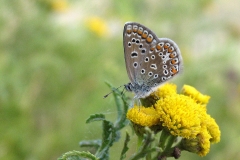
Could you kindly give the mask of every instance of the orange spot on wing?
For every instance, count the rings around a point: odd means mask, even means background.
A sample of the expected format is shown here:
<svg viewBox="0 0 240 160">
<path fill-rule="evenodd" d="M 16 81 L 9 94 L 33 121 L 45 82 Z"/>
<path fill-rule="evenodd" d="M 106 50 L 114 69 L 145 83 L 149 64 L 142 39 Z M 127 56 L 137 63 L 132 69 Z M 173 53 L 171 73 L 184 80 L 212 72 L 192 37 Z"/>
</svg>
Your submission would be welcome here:
<svg viewBox="0 0 240 160">
<path fill-rule="evenodd" d="M 127 33 L 130 34 L 132 31 L 132 29 L 127 29 Z"/>
<path fill-rule="evenodd" d="M 148 36 L 146 40 L 148 43 L 151 43 L 153 39 L 153 38 Z"/>
<path fill-rule="evenodd" d="M 154 51 L 154 47 L 151 47 L 150 50 L 153 51 Z"/>
<path fill-rule="evenodd" d="M 135 32 L 136 33 L 138 29 L 137 27 L 133 27 L 133 32 Z"/>
<path fill-rule="evenodd" d="M 172 65 L 173 64 L 176 64 L 176 61 L 175 60 L 171 60 Z"/>
<path fill-rule="evenodd" d="M 169 47 L 168 50 L 169 53 L 172 53 L 173 49 L 172 51 L 171 47 Z"/>
<path fill-rule="evenodd" d="M 169 48 L 165 43 L 164 48 L 165 49 Z"/>
<path fill-rule="evenodd" d="M 141 35 L 142 35 L 143 31 L 142 30 L 138 30 L 138 34 Z"/>
<path fill-rule="evenodd" d="M 147 33 L 143 32 L 142 37 L 143 38 L 147 38 Z"/>
<path fill-rule="evenodd" d="M 174 58 L 174 54 L 171 53 L 169 56 L 170 58 Z"/>
<path fill-rule="evenodd" d="M 156 46 L 157 50 L 161 50 L 162 48 L 159 44 Z"/>
<path fill-rule="evenodd" d="M 179 72 L 173 67 L 172 66 L 171 71 L 173 74 L 174 75 Z"/>
</svg>

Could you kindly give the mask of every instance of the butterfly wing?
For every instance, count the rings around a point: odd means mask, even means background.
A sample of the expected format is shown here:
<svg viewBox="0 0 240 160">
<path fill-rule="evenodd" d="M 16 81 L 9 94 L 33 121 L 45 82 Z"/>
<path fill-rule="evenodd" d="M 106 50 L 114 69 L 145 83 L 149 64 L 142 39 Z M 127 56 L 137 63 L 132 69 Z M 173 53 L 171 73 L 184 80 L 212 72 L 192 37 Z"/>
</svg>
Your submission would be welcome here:
<svg viewBox="0 0 240 160">
<path fill-rule="evenodd" d="M 176 43 L 173 41 L 167 38 L 159 38 L 157 41 L 156 46 L 152 53 L 151 53 L 147 56 L 151 57 L 149 62 L 146 67 L 148 71 L 152 72 L 154 76 L 148 77 L 148 86 L 154 87 L 159 85 L 172 78 L 176 75 L 181 71 L 183 67 L 182 63 L 183 63 L 181 54 L 179 49 Z"/>
<path fill-rule="evenodd" d="M 127 72 L 130 80 L 133 84 L 138 83 L 140 86 L 144 84 L 151 88 L 151 92 L 158 86 L 167 80 L 173 77 L 182 70 L 182 59 L 180 51 L 176 43 L 168 38 L 158 38 L 151 30 L 144 26 L 138 23 L 133 22 L 125 23 L 123 35 L 124 47 L 124 53 Z"/>
<path fill-rule="evenodd" d="M 125 24 L 123 34 L 123 39 L 124 53 L 126 68 L 130 81 L 134 83 L 138 82 L 139 84 L 144 83 L 144 80 L 142 76 L 141 71 L 144 59 L 149 51 L 151 43 L 147 43 L 146 40 L 146 34 L 145 32 L 150 29 L 148 29 L 144 26 L 138 23 L 133 22 L 129 22 Z M 156 35 L 154 34 L 153 33 L 154 39 L 157 39 Z"/>
</svg>

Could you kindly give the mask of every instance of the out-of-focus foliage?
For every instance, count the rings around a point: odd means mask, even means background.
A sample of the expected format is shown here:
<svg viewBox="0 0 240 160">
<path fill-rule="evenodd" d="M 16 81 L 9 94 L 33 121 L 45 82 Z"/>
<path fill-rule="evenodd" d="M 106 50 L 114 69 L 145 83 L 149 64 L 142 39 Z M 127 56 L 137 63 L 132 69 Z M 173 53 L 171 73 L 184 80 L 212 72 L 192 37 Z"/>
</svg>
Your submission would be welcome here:
<svg viewBox="0 0 240 160">
<path fill-rule="evenodd" d="M 112 96 L 102 99 L 109 91 L 104 81 L 112 82 L 116 87 L 129 81 L 126 73 L 123 55 L 122 38 L 123 25 L 127 21 L 135 21 L 147 26 L 160 37 L 167 37 L 173 40 L 178 44 L 183 56 L 184 64 L 184 72 L 172 81 L 180 85 L 188 84 L 193 86 L 203 93 L 211 96 L 207 111 L 216 119 L 222 133 L 220 143 L 212 146 L 211 151 L 205 158 L 210 159 L 237 159 L 240 155 L 238 148 L 240 141 L 239 133 L 240 95 L 240 24 L 239 20 L 240 14 L 240 2 L 236 0 L 230 2 L 221 0 L 211 1 L 193 1 L 187 0 L 179 1 L 155 0 L 145 1 L 133 0 L 113 1 L 107 0 L 103 1 L 45 0 L 21 0 L 17 1 L 3 0 L 0 4 L 0 146 L 0 159 L 55 159 L 63 153 L 72 150 L 80 150 L 78 142 L 83 139 L 95 139 L 100 137 L 99 130 L 101 126 L 96 123 L 86 125 L 85 121 L 90 114 L 102 112 L 108 113 L 109 119 L 114 118 L 116 113 Z M 120 142 L 115 145 L 110 152 L 110 157 L 119 157 L 120 153 L 118 147 L 123 146 L 124 137 Z M 184 152 L 181 159 L 199 159 L 196 155 Z M 136 143 L 131 145 L 128 153 L 135 150 Z"/>
</svg>

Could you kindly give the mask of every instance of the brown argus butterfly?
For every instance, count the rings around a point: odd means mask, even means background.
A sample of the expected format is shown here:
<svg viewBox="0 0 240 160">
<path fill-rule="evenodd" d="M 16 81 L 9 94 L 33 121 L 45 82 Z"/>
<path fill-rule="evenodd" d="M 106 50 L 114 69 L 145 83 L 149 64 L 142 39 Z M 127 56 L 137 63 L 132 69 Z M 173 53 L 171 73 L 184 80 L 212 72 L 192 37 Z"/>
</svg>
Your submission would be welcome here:
<svg viewBox="0 0 240 160">
<path fill-rule="evenodd" d="M 127 22 L 124 27 L 123 36 L 123 40 L 124 52 L 126 67 L 130 83 L 124 85 L 127 91 L 132 91 L 136 94 L 134 98 L 145 98 L 158 88 L 162 84 L 170 79 L 179 73 L 182 69 L 182 64 L 183 62 L 180 51 L 176 43 L 171 40 L 167 38 L 158 38 L 151 30 L 144 26 L 138 23 L 132 22 Z"/>
</svg>

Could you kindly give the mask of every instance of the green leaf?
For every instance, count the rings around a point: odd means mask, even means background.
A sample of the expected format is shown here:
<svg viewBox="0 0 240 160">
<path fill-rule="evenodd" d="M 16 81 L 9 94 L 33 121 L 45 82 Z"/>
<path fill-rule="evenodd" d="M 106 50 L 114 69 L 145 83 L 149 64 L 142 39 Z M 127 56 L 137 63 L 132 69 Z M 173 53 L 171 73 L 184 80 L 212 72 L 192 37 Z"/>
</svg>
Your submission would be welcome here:
<svg viewBox="0 0 240 160">
<path fill-rule="evenodd" d="M 80 141 L 79 143 L 80 147 L 93 147 L 97 149 L 101 146 L 102 141 L 100 140 L 83 140 L 85 141 Z"/>
<path fill-rule="evenodd" d="M 105 82 L 112 90 L 112 91 L 115 101 L 117 109 L 118 116 L 116 121 L 114 125 L 116 129 L 116 130 L 120 130 L 121 129 L 127 125 L 129 124 L 129 122 L 127 118 L 126 120 L 126 115 L 129 108 L 129 104 L 128 104 L 126 96 L 116 88 L 113 87 L 110 83 L 106 82 Z"/>
<path fill-rule="evenodd" d="M 90 115 L 90 116 L 86 121 L 86 123 L 89 123 L 95 121 L 100 121 L 105 120 L 105 115 L 101 114 L 93 114 L 95 115 Z"/>
<path fill-rule="evenodd" d="M 102 138 L 102 142 L 100 147 L 96 154 L 96 155 L 99 159 L 103 159 L 105 160 L 109 159 L 109 149 L 112 144 L 113 140 L 112 135 L 114 131 L 114 129 L 113 125 L 110 121 L 104 120 L 103 121 L 103 127 L 102 131 L 103 129 Z"/>
<path fill-rule="evenodd" d="M 172 136 L 174 140 L 175 138 L 166 130 L 164 128 L 161 133 L 159 144 L 159 146 L 163 151 L 167 148 L 171 147 L 171 145 L 170 143 L 170 147 L 168 143 L 169 138 L 172 139 L 172 138 Z M 171 139 L 171 143 L 172 143 L 172 141 Z"/>
<path fill-rule="evenodd" d="M 96 153 L 96 157 L 102 160 L 108 160 L 109 158 L 109 149 L 113 144 L 115 142 L 119 140 L 120 138 L 120 129 L 121 129 L 126 126 L 129 122 L 126 118 L 126 114 L 128 110 L 128 106 L 127 99 L 118 89 L 114 88 L 108 83 L 106 83 L 112 90 L 113 96 L 114 96 L 117 108 L 118 115 L 117 119 L 114 124 L 111 122 L 106 120 L 104 115 L 102 114 L 98 114 L 92 115 L 87 119 L 86 123 L 89 123 L 95 121 L 102 121 L 102 130 L 103 130 L 102 134 L 102 138 L 101 140 L 89 141 L 81 141 L 80 144 L 81 147 L 85 146 L 86 147 L 94 147 L 98 149 Z M 122 157 L 123 157 L 127 156 L 125 154 L 128 149 L 127 144 L 129 140 L 129 135 L 127 135 L 125 145 L 122 152 Z"/>
<path fill-rule="evenodd" d="M 130 140 L 130 137 L 128 132 L 126 132 L 126 137 L 124 143 L 123 149 L 122 150 L 120 160 L 122 160 L 126 158 L 126 152 L 128 151 L 129 147 L 127 146 Z"/>
<path fill-rule="evenodd" d="M 144 134 L 142 143 L 139 148 L 137 152 L 131 157 L 130 156 L 130 160 L 136 160 L 141 158 L 146 157 L 147 154 L 151 155 L 150 154 L 150 153 L 155 151 L 159 149 L 155 147 L 151 147 L 152 142 L 155 140 L 155 135 L 153 131 L 152 131 L 147 127 L 145 127 L 145 134 Z"/>
<path fill-rule="evenodd" d="M 86 152 L 82 151 L 83 152 L 78 151 L 70 151 L 64 154 L 60 157 L 59 156 L 58 160 L 98 160 L 94 155 L 89 152 Z"/>
</svg>

